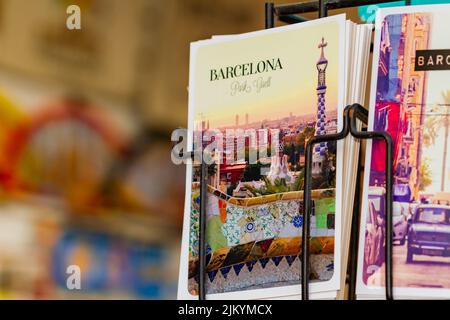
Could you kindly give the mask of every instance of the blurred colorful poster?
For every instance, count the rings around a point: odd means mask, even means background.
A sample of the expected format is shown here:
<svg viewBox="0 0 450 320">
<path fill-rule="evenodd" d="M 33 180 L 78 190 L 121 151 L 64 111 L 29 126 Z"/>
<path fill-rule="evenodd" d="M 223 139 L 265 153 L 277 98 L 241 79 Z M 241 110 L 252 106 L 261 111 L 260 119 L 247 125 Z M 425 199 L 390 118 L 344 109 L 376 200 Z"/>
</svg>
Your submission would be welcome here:
<svg viewBox="0 0 450 320">
<path fill-rule="evenodd" d="M 450 293 L 450 160 L 448 154 L 449 143 L 450 91 L 450 40 L 446 34 L 450 27 L 450 5 L 381 9 L 376 25 L 377 29 L 372 86 L 372 94 L 369 130 L 387 131 L 393 137 L 394 151 L 393 168 L 394 178 L 393 231 L 394 247 L 393 251 L 395 295 L 399 297 L 448 297 Z M 362 218 L 358 291 L 361 296 L 383 295 L 385 267 L 385 198 L 386 188 L 384 159 L 386 150 L 383 142 L 375 142 L 368 145 L 366 167 L 371 169 L 366 172 Z"/>
<path fill-rule="evenodd" d="M 162 266 L 169 264 L 167 248 L 158 245 L 140 244 L 136 242 L 121 240 L 116 237 L 80 230 L 69 230 L 64 232 L 54 245 L 52 257 L 52 278 L 60 289 L 68 291 L 68 266 L 79 266 L 82 275 L 80 289 L 84 296 L 109 293 L 115 293 L 117 297 L 131 295 L 135 297 L 149 299 L 162 299 L 168 296 L 168 277 L 163 273 L 168 270 Z"/>
</svg>

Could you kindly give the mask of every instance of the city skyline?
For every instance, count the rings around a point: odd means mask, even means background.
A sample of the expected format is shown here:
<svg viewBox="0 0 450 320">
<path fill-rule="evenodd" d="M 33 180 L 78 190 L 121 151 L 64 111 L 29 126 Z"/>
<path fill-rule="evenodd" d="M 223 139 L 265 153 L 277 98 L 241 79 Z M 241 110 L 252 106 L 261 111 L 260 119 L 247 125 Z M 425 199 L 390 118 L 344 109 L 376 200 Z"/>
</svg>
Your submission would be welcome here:
<svg viewBox="0 0 450 320">
<path fill-rule="evenodd" d="M 238 78 L 210 82 L 207 76 L 211 68 L 216 67 L 215 57 L 219 55 L 227 58 L 220 65 L 236 65 L 242 63 L 242 57 L 235 52 L 244 52 L 255 61 L 267 59 L 267 50 L 263 36 L 257 38 L 247 39 L 241 43 L 233 42 L 220 42 L 213 45 L 200 48 L 197 53 L 197 60 L 205 62 L 196 66 L 195 79 L 197 86 L 197 92 L 203 92 L 194 96 L 193 101 L 195 108 L 194 119 L 198 121 L 201 116 L 210 121 L 210 127 L 218 128 L 236 124 L 235 114 L 239 115 L 241 123 L 244 123 L 245 114 L 249 114 L 250 122 L 260 122 L 267 119 L 271 120 L 283 118 L 291 112 L 295 115 L 314 114 L 317 109 L 317 82 L 318 76 L 317 63 L 321 55 L 321 51 L 318 46 L 323 37 L 327 43 L 325 53 L 328 60 L 327 75 L 327 95 L 326 108 L 330 111 L 341 107 L 339 92 L 339 59 L 340 53 L 339 30 L 335 21 L 310 27 L 307 34 L 302 35 L 301 46 L 291 41 L 297 32 L 293 30 L 267 35 L 273 43 L 284 43 L 279 47 L 275 45 L 271 52 L 271 56 L 279 57 L 283 64 L 283 69 L 261 75 L 254 75 Z M 237 84 L 245 88 L 253 87 L 253 90 L 233 94 L 230 88 Z M 260 82 L 265 84 L 259 91 L 252 86 Z"/>
<path fill-rule="evenodd" d="M 236 127 L 236 118 L 237 116 L 241 119 L 242 114 L 238 114 L 234 115 L 234 121 L 221 126 L 215 126 L 213 121 L 209 119 L 202 114 L 197 117 L 196 123 L 204 122 L 209 129 L 214 129 L 223 130 L 229 128 L 240 128 L 244 127 L 255 128 L 257 127 L 259 129 L 261 124 L 266 123 L 280 122 L 281 121 L 290 120 L 299 121 L 297 120 L 308 122 L 317 120 L 317 115 L 316 111 L 306 114 L 295 114 L 291 111 L 286 111 L 286 115 L 282 117 L 274 119 L 265 119 L 254 121 L 250 114 L 243 114 L 248 116 L 248 123 L 239 123 Z M 326 114 L 327 118 L 327 122 L 332 122 L 337 120 L 337 108 L 330 108 L 327 106 Z"/>
</svg>

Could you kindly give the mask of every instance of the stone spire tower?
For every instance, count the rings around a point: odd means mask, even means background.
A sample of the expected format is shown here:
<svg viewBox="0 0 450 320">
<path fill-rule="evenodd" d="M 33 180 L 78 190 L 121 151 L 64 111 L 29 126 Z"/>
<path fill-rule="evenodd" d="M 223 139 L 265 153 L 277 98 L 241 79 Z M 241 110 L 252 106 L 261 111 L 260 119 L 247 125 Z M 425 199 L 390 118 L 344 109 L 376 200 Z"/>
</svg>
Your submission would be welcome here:
<svg viewBox="0 0 450 320">
<path fill-rule="evenodd" d="M 318 102 L 318 106 L 315 135 L 317 136 L 326 134 L 326 128 L 325 130 L 326 120 L 325 108 L 326 81 L 326 69 L 328 65 L 328 61 L 325 57 L 324 53 L 324 49 L 327 45 L 323 37 L 322 40 L 318 47 L 321 51 L 321 55 L 316 65 L 318 72 L 318 83 L 317 90 Z M 312 174 L 316 175 L 322 173 L 322 168 L 325 160 L 325 156 L 327 151 L 327 145 L 326 141 L 316 145 L 314 150 L 313 159 L 313 163 Z"/>
</svg>

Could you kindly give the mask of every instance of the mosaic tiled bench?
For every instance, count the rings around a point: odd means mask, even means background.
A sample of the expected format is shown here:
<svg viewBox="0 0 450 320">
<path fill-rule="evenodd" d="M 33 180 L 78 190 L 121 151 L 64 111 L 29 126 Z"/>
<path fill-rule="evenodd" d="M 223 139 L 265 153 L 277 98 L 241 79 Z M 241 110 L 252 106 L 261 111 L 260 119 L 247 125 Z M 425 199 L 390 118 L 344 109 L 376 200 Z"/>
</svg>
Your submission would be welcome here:
<svg viewBox="0 0 450 320">
<path fill-rule="evenodd" d="M 208 286 L 208 293 L 215 293 L 271 286 L 299 283 L 300 277 L 301 230 L 304 218 L 298 213 L 303 197 L 303 191 L 285 193 L 249 198 L 234 198 L 208 186 L 207 213 L 207 271 L 210 282 Z M 311 220 L 311 280 L 329 280 L 333 273 L 334 233 L 334 219 L 335 197 L 334 189 L 312 190 L 312 198 L 314 202 L 314 214 Z M 189 275 L 190 290 L 195 293 L 197 289 L 198 261 L 198 230 L 199 196 L 198 185 L 193 185 L 191 208 Z"/>
</svg>

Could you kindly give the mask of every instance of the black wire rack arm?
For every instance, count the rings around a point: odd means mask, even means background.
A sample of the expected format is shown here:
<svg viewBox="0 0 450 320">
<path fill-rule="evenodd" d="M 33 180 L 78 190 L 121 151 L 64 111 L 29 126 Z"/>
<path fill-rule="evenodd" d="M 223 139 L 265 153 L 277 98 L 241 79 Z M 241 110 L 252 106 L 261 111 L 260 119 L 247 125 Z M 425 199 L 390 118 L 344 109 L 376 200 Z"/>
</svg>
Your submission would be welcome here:
<svg viewBox="0 0 450 320">
<path fill-rule="evenodd" d="M 367 131 L 362 131 L 358 130 L 356 120 L 359 119 L 367 124 L 368 112 L 365 108 L 358 104 L 354 104 L 351 108 L 352 114 L 350 125 L 350 132 L 353 137 L 366 140 L 371 139 L 383 139 L 386 145 L 386 152 L 385 161 L 386 165 L 385 178 L 385 213 L 386 220 L 385 235 L 386 239 L 385 248 L 385 278 L 386 300 L 393 300 L 393 220 L 392 216 L 393 206 L 393 143 L 391 135 L 387 132 Z"/>
<path fill-rule="evenodd" d="M 304 220 L 302 234 L 302 268 L 301 272 L 302 278 L 302 300 L 309 300 L 309 256 L 310 230 L 311 192 L 312 183 L 311 174 L 312 157 L 314 144 L 344 139 L 350 132 L 356 139 L 383 139 L 386 143 L 386 235 L 386 245 L 385 249 L 386 265 L 386 299 L 393 299 L 392 278 L 393 278 L 392 265 L 392 165 L 392 139 L 387 132 L 365 132 L 357 130 L 356 119 L 360 119 L 367 124 L 367 110 L 359 105 L 345 107 L 343 127 L 339 133 L 314 137 L 308 142 L 306 150 L 305 168 L 304 209 Z M 392 0 L 366 0 L 362 1 L 358 0 L 320 0 L 300 3 L 277 5 L 271 2 L 265 3 L 265 29 L 275 27 L 275 18 L 282 22 L 290 24 L 303 22 L 309 20 L 298 14 L 318 12 L 319 18 L 327 16 L 329 10 L 349 8 L 364 5 L 378 4 L 392 2 Z M 201 156 L 200 173 L 200 204 L 199 227 L 199 266 L 198 270 L 199 300 L 206 300 L 206 207 L 208 170 L 205 162 Z M 411 1 L 406 0 L 404 4 L 409 5 Z"/>
<path fill-rule="evenodd" d="M 368 111 L 358 103 L 344 108 L 343 127 L 339 133 L 313 137 L 307 144 L 305 162 L 304 208 L 303 216 L 302 243 L 302 267 L 301 271 L 302 293 L 302 300 L 309 300 L 309 294 L 310 256 L 310 222 L 312 203 L 311 199 L 312 181 L 311 169 L 313 149 L 315 145 L 324 142 L 337 141 L 343 139 L 350 133 L 354 138 L 367 140 L 370 139 L 383 139 L 386 144 L 386 179 L 385 207 L 386 217 L 386 225 L 385 266 L 386 270 L 385 275 L 386 299 L 393 300 L 393 254 L 392 249 L 393 245 L 392 226 L 393 194 L 392 190 L 393 186 L 393 172 L 392 168 L 393 158 L 393 144 L 391 135 L 386 132 L 368 132 L 358 130 L 356 121 L 359 120 L 366 124 L 368 123 Z M 355 210 L 354 215 L 359 214 L 359 210 Z M 358 230 L 352 230 L 353 233 Z"/>
<path fill-rule="evenodd" d="M 344 111 L 343 124 L 341 131 L 335 134 L 331 134 L 316 136 L 309 140 L 306 147 L 305 164 L 304 198 L 304 211 L 299 213 L 303 215 L 302 242 L 301 259 L 301 266 L 302 300 L 309 300 L 310 264 L 310 220 L 312 204 L 311 198 L 312 184 L 312 170 L 311 166 L 313 161 L 312 157 L 313 153 L 313 149 L 315 145 L 324 142 L 329 142 L 341 140 L 348 136 L 350 129 L 349 124 L 350 106 L 347 106 Z"/>
<path fill-rule="evenodd" d="M 319 18 L 328 16 L 329 10 L 345 9 L 365 5 L 373 5 L 392 2 L 395 0 L 320 0 L 318 1 L 312 1 L 288 4 L 275 5 L 274 3 L 270 2 L 266 3 L 266 28 L 272 28 L 275 24 L 275 17 L 277 17 L 279 21 L 284 22 L 289 24 L 307 21 L 308 19 L 297 15 L 308 13 L 312 13 L 317 12 Z M 411 5 L 411 0 L 406 0 L 405 5 Z"/>
<path fill-rule="evenodd" d="M 191 160 L 192 169 L 195 166 L 200 165 L 200 174 L 199 181 L 200 185 L 199 218 L 198 247 L 198 271 L 197 275 L 198 283 L 198 300 L 206 300 L 206 229 L 206 208 L 207 194 L 208 172 L 208 165 L 205 163 L 203 155 L 203 149 L 199 150 L 186 152 L 183 156 L 183 160 Z M 200 159 L 200 163 L 198 163 L 197 159 Z"/>
<path fill-rule="evenodd" d="M 199 225 L 199 289 L 199 300 L 206 300 L 206 235 L 206 208 L 207 194 L 208 172 L 208 167 L 204 160 L 203 154 L 201 158 L 200 173 L 200 202 Z"/>
<path fill-rule="evenodd" d="M 392 138 L 389 133 L 383 132 L 370 132 L 358 131 L 356 123 L 357 118 L 367 125 L 368 115 L 367 109 L 358 104 L 346 107 L 344 114 L 344 126 L 341 132 L 334 135 L 328 135 L 315 138 L 309 141 L 306 152 L 305 165 L 305 178 L 304 199 L 305 203 L 303 231 L 302 232 L 302 268 L 301 272 L 302 278 L 302 299 L 305 300 L 309 299 L 309 246 L 310 234 L 311 192 L 311 175 L 310 177 L 312 159 L 313 145 L 317 143 L 331 141 L 336 141 L 345 138 L 350 131 L 352 136 L 359 139 L 383 139 L 386 144 L 386 200 L 385 204 L 386 220 L 386 244 L 385 248 L 386 266 L 386 300 L 393 300 L 393 279 L 392 244 L 392 165 L 392 155 L 393 153 Z M 319 18 L 327 16 L 329 10 L 341 9 L 355 7 L 363 5 L 371 5 L 392 2 L 392 0 L 365 0 L 362 4 L 360 0 L 321 0 L 290 4 L 276 5 L 271 2 L 265 3 L 265 24 L 266 28 L 273 28 L 275 25 L 275 18 L 282 22 L 289 24 L 303 22 L 309 20 L 299 15 L 300 14 L 318 12 Z M 359 210 L 354 210 L 353 216 L 353 220 L 359 221 Z M 352 232 L 359 232 L 359 226 L 355 225 L 358 230 L 352 228 Z M 356 278 L 356 271 L 352 269 L 351 275 Z M 407 0 L 404 5 L 410 5 L 411 1 Z M 351 283 L 355 286 L 355 279 L 351 279 Z M 356 263 L 351 267 L 356 268 Z M 359 204 L 359 201 L 354 202 Z"/>
</svg>

